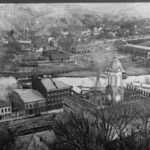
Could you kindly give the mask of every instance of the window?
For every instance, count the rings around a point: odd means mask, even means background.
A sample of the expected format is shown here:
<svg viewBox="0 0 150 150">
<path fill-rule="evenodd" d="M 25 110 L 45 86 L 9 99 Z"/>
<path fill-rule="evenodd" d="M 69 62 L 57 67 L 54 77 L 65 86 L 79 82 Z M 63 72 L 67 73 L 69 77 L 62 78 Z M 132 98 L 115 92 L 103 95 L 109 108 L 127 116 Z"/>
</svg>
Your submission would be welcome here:
<svg viewBox="0 0 150 150">
<path fill-rule="evenodd" d="M 112 86 L 116 86 L 117 80 L 117 78 L 114 74 L 112 77 Z"/>
<path fill-rule="evenodd" d="M 32 108 L 32 104 L 30 104 L 30 108 Z"/>
<path fill-rule="evenodd" d="M 9 113 L 10 112 L 10 108 L 8 108 Z"/>
<path fill-rule="evenodd" d="M 3 113 L 3 109 L 1 109 L 2 114 Z"/>
<path fill-rule="evenodd" d="M 5 112 L 7 112 L 7 108 L 5 108 Z"/>
<path fill-rule="evenodd" d="M 28 109 L 28 105 L 26 105 L 27 110 Z"/>
</svg>

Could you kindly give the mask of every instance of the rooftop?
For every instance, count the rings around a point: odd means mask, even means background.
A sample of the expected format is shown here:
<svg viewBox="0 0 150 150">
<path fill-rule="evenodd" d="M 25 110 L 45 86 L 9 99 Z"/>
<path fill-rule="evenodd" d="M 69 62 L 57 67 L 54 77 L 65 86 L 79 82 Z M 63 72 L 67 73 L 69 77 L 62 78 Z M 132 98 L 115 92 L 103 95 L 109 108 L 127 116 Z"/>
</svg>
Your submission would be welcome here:
<svg viewBox="0 0 150 150">
<path fill-rule="evenodd" d="M 11 104 L 8 98 L 4 98 L 6 99 L 0 100 L 0 108 L 9 107 L 11 106 Z"/>
<path fill-rule="evenodd" d="M 55 139 L 55 135 L 53 131 L 51 131 L 47 130 L 47 131 L 40 132 L 33 134 L 31 134 L 23 136 L 19 136 L 16 140 L 16 148 L 20 150 L 32 150 L 30 149 L 35 150 L 47 150 L 49 149 L 47 145 L 44 143 L 53 143 Z M 42 141 L 41 139 L 42 137 Z"/>
<path fill-rule="evenodd" d="M 35 102 L 38 101 L 45 100 L 45 99 L 38 91 L 31 89 L 15 89 L 14 91 L 16 92 L 25 103 Z"/>
<path fill-rule="evenodd" d="M 138 44 L 142 46 L 150 47 L 150 41 L 147 41 L 145 42 Z"/>
<path fill-rule="evenodd" d="M 41 81 L 44 86 L 47 90 L 48 91 L 54 90 L 63 89 L 71 88 L 71 86 L 66 84 L 65 83 L 60 81 L 56 79 L 48 78 L 44 78 L 42 79 L 41 80 Z"/>
<path fill-rule="evenodd" d="M 117 57 L 114 57 L 112 62 L 110 70 L 116 72 L 120 71 L 118 72 L 124 72 L 124 70 L 120 61 Z"/>
<path fill-rule="evenodd" d="M 90 109 L 94 108 L 98 107 L 97 106 L 85 99 L 78 96 L 72 95 L 70 95 L 66 96 L 67 100 L 68 100 L 71 102 L 67 104 L 72 105 L 73 103 L 78 105 L 79 107 L 84 108 Z M 65 102 L 67 102 L 66 100 Z"/>
<path fill-rule="evenodd" d="M 143 89 L 150 89 L 150 84 L 137 82 L 135 82 L 131 83 L 132 86 L 137 87 Z"/>
<path fill-rule="evenodd" d="M 131 47 L 144 50 L 150 51 L 150 47 L 140 45 L 128 44 L 124 46 L 127 47 Z"/>
<path fill-rule="evenodd" d="M 33 42 L 30 40 L 19 40 L 18 42 L 21 44 L 31 44 Z"/>
</svg>

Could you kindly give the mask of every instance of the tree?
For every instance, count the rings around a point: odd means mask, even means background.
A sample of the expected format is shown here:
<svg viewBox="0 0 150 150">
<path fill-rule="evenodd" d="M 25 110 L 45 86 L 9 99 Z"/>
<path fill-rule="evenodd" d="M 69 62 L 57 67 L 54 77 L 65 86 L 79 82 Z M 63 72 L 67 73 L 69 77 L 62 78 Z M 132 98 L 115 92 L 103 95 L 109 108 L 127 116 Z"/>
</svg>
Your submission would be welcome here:
<svg viewBox="0 0 150 150">
<path fill-rule="evenodd" d="M 57 144 L 56 144 L 59 150 L 67 148 L 74 150 L 96 150 L 100 149 L 105 150 L 114 150 L 112 149 L 119 150 L 128 150 L 133 145 L 138 148 L 137 143 L 134 139 L 134 135 L 135 131 L 130 129 L 133 121 L 136 117 L 137 114 L 135 109 L 131 107 L 123 106 L 119 105 L 113 105 L 106 108 L 101 108 L 97 110 L 93 110 L 89 111 L 85 110 L 81 110 L 81 112 L 76 113 L 72 113 L 72 112 L 68 114 L 65 113 L 66 119 L 62 121 L 56 122 L 54 129 L 56 136 L 57 140 Z"/>
<path fill-rule="evenodd" d="M 15 131 L 7 129 L 1 128 L 0 131 L 0 136 L 1 134 L 0 139 L 0 149 L 3 150 L 10 150 L 14 149 L 15 144 L 14 146 L 15 140 L 16 138 Z"/>
<path fill-rule="evenodd" d="M 94 137 L 98 137 L 96 134 L 95 128 L 93 127 L 96 127 L 94 121 L 93 121 L 89 118 L 92 116 L 85 117 L 84 113 L 82 112 L 80 113 L 76 113 L 64 114 L 67 115 L 67 119 L 64 120 L 66 121 L 57 121 L 55 125 L 54 130 L 56 135 L 58 147 L 58 149 L 83 150 L 97 150 L 101 148 L 101 145 L 97 145 L 98 139 Z"/>
<path fill-rule="evenodd" d="M 150 122 L 150 108 L 148 103 L 150 102 L 146 101 L 142 104 L 141 103 L 141 107 L 137 108 L 139 109 L 139 113 L 137 114 L 139 114 L 138 118 L 135 122 L 134 125 L 136 129 L 137 130 L 138 130 L 140 138 L 141 138 L 142 142 L 144 142 L 144 144 L 142 148 L 145 150 L 149 150 L 150 148 L 150 136 L 149 138 L 150 134 L 150 130 L 149 126 Z M 144 103 L 144 107 L 142 107 L 143 105 Z"/>
</svg>

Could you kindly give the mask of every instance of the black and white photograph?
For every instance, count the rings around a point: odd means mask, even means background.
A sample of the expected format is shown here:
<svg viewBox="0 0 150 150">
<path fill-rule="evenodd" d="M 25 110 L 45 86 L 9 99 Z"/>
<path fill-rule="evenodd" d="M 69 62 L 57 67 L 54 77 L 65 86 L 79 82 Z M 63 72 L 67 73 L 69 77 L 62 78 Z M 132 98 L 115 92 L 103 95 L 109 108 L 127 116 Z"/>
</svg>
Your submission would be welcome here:
<svg viewBox="0 0 150 150">
<path fill-rule="evenodd" d="M 109 2 L 94 3 L 86 2 L 57 3 L 0 3 L 0 150 L 150 150 L 150 2 L 117 2 L 113 3 Z"/>
</svg>

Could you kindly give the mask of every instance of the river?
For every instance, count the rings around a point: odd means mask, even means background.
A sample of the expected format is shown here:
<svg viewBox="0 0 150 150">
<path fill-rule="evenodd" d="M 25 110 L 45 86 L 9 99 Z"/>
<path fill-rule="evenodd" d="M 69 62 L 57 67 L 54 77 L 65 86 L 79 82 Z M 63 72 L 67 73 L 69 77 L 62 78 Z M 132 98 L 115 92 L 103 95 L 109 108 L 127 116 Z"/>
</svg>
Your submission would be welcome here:
<svg viewBox="0 0 150 150">
<path fill-rule="evenodd" d="M 56 79 L 58 79 L 58 80 L 63 82 L 69 85 L 73 86 L 73 90 L 74 90 L 79 93 L 80 93 L 81 89 L 77 86 L 92 87 L 94 87 L 96 83 L 97 78 L 95 77 L 60 77 Z M 128 76 L 128 78 L 124 80 L 123 81 L 123 86 L 125 87 L 127 83 L 136 82 L 146 83 L 150 83 L 150 75 L 145 75 L 141 76 Z M 108 79 L 106 78 L 99 78 L 99 81 L 97 85 L 98 87 L 102 87 L 103 88 L 107 86 L 108 84 Z"/>
<path fill-rule="evenodd" d="M 73 86 L 73 90 L 74 90 L 79 93 L 80 93 L 81 89 L 77 86 L 91 87 L 94 87 L 97 79 L 98 78 L 94 77 L 90 76 L 92 77 L 59 77 L 57 78 L 58 80 L 63 82 L 69 85 Z M 17 88 L 17 82 L 15 78 L 11 77 L 5 78 L 6 77 L 1 77 L 0 80 L 0 95 L 2 94 L 6 95 L 4 93 L 8 90 L 15 88 Z M 142 76 L 128 76 L 128 78 L 124 80 L 123 81 L 123 86 L 126 86 L 127 83 L 136 82 L 147 83 L 149 82 L 150 84 L 150 75 L 144 75 Z M 102 87 L 102 88 L 106 87 L 108 83 L 108 79 L 107 78 L 103 78 L 101 77 L 100 76 L 99 81 L 97 85 L 98 87 Z"/>
</svg>

